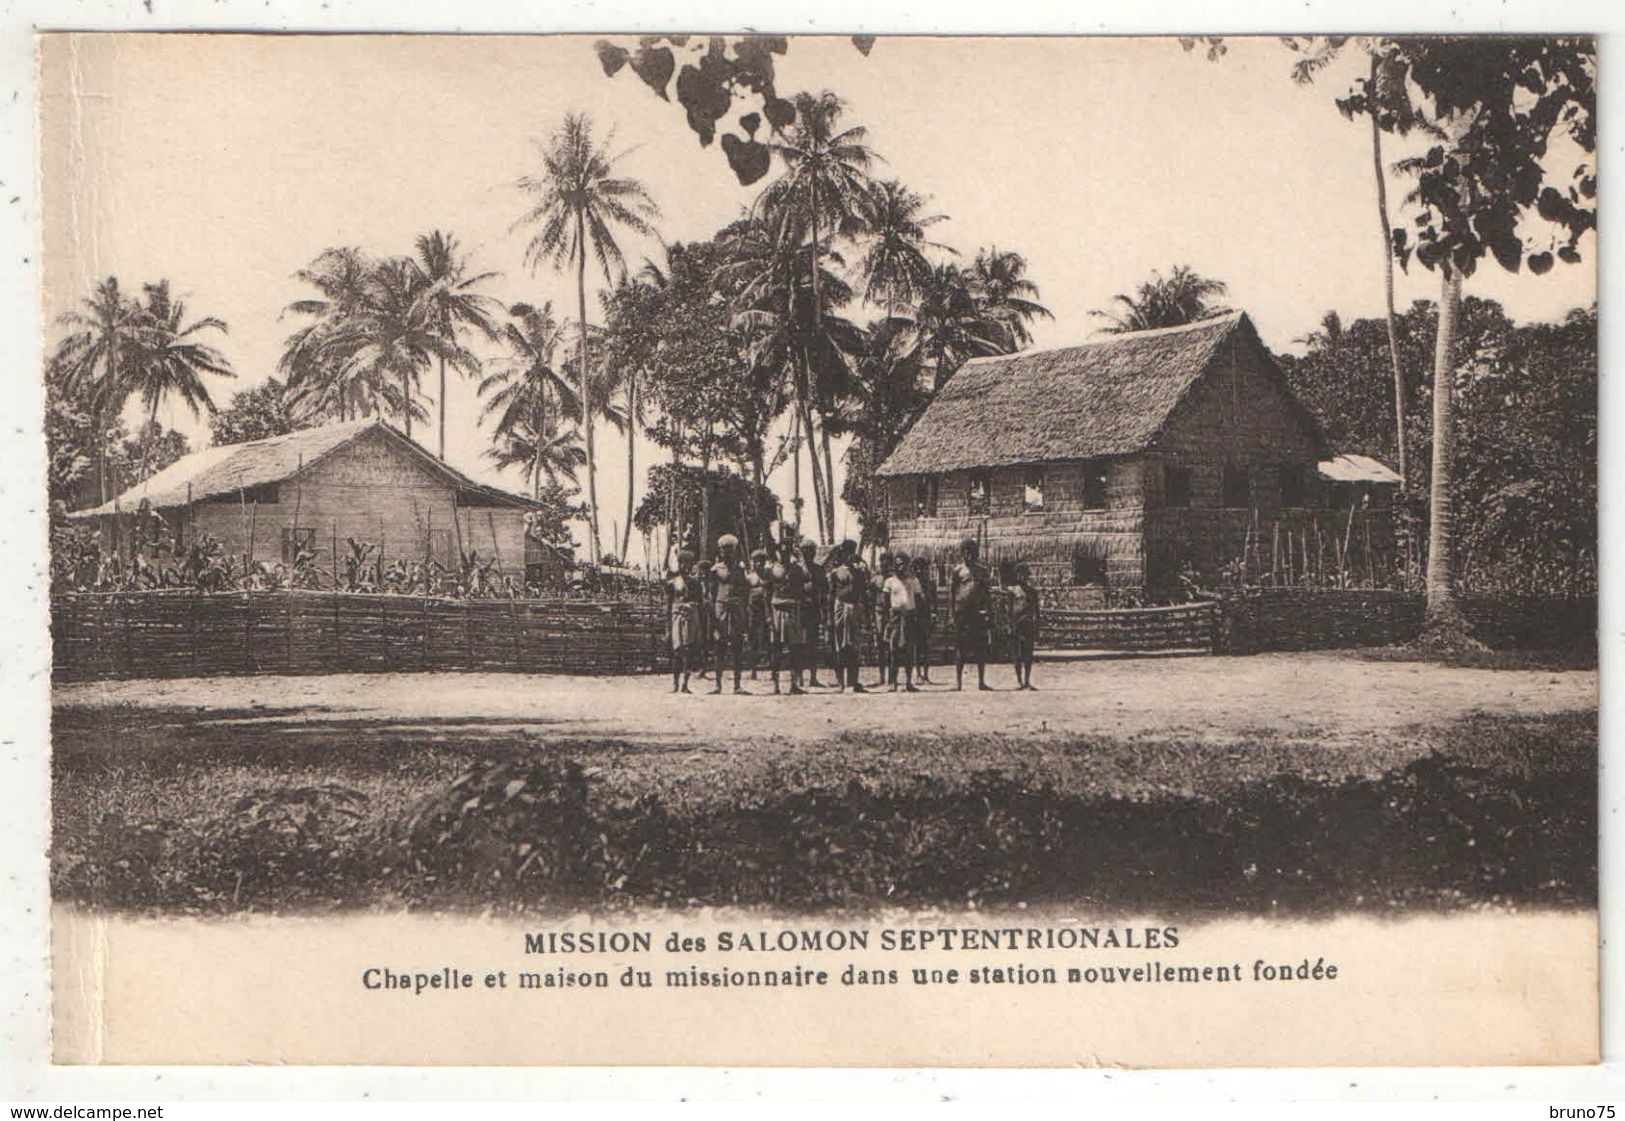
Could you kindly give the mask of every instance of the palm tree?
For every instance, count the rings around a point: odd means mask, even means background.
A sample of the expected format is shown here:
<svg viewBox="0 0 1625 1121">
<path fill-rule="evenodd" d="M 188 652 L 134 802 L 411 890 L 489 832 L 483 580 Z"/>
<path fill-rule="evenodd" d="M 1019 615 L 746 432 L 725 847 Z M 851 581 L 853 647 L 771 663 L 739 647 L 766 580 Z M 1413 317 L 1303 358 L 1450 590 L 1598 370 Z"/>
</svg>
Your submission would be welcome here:
<svg viewBox="0 0 1625 1121">
<path fill-rule="evenodd" d="M 538 307 L 520 302 L 509 309 L 512 319 L 501 327 L 500 335 L 509 353 L 478 385 L 478 395 L 487 401 L 481 417 L 496 417 L 494 434 L 499 446 L 489 454 L 503 466 L 521 461 L 513 453 L 523 445 L 531 450 L 524 470 L 533 487 L 533 497 L 539 498 L 543 475 L 551 479 L 567 465 L 566 460 L 546 458 L 560 446 L 549 437 L 561 437 L 561 420 L 579 420 L 581 413 L 580 397 L 571 382 L 555 364 L 554 357 L 564 339 L 567 327 L 555 318 L 550 301 Z"/>
<path fill-rule="evenodd" d="M 70 330 L 53 351 L 52 368 L 60 370 L 65 389 L 88 400 L 95 419 L 99 503 L 109 499 L 106 470 L 108 423 L 122 409 L 128 394 L 129 366 L 133 363 L 142 341 L 143 315 L 138 304 L 123 294 L 116 277 L 107 277 L 81 305 L 81 309 L 64 313 L 59 321 Z"/>
<path fill-rule="evenodd" d="M 546 429 L 534 430 L 528 421 L 521 421 L 504 435 L 501 441 L 485 453 L 500 470 L 519 465 L 525 479 L 531 486 L 533 498 L 540 500 L 543 480 L 557 486 L 561 477 L 573 484 L 578 480 L 577 470 L 587 461 L 579 430 L 572 428 L 561 431 L 555 421 L 550 420 Z"/>
<path fill-rule="evenodd" d="M 1307 85 L 1349 44 L 1355 45 L 1369 55 L 1369 73 L 1360 92 L 1337 102 L 1346 118 L 1363 111 L 1371 120 L 1372 162 L 1384 280 L 1387 335 L 1392 372 L 1397 456 L 1401 490 L 1408 488 L 1408 457 L 1405 430 L 1405 380 L 1398 340 L 1398 319 L 1395 303 L 1394 253 L 1382 140 L 1383 131 L 1390 129 L 1404 137 L 1414 130 L 1424 132 L 1439 141 L 1447 138 L 1413 103 L 1405 78 L 1405 69 L 1396 46 L 1386 38 L 1365 36 L 1352 38 L 1311 36 L 1286 38 L 1287 46 L 1304 53 L 1291 74 L 1296 83 Z"/>
<path fill-rule="evenodd" d="M 838 96 L 827 90 L 818 94 L 798 93 L 793 100 L 795 115 L 787 130 L 776 134 L 769 146 L 784 162 L 785 172 L 765 189 L 756 204 L 775 230 L 774 242 L 795 262 L 804 243 L 808 250 L 811 306 L 808 321 L 814 325 L 823 323 L 821 268 L 827 237 L 850 236 L 867 226 L 874 202 L 874 187 L 868 171 L 876 156 L 866 144 L 867 130 L 862 126 L 839 128 L 845 105 Z M 808 437 L 809 456 L 816 480 L 820 466 L 812 436 L 812 357 L 803 353 L 803 377 L 797 384 L 800 418 Z M 822 433 L 824 476 L 814 490 L 821 491 L 820 523 L 832 527 L 834 523 L 833 469 L 828 431 Z"/>
<path fill-rule="evenodd" d="M 518 185 L 536 200 L 516 224 L 541 227 L 526 246 L 525 261 L 532 270 L 545 261 L 560 269 L 574 264 L 577 283 L 579 336 L 577 366 L 584 371 L 588 368 L 588 324 L 586 302 L 586 269 L 589 254 L 595 258 L 607 281 L 613 269 L 624 272 L 624 257 L 615 237 L 617 226 L 645 236 L 655 234 L 650 221 L 659 211 L 645 187 L 636 180 L 612 175 L 620 158 L 595 141 L 590 120 L 582 114 L 570 113 L 545 147 L 538 146 L 543 166 L 540 174 L 521 177 Z M 584 411 L 584 422 L 591 557 L 596 564 L 600 554 L 592 418 L 591 408 Z"/>
<path fill-rule="evenodd" d="M 885 307 L 888 316 L 894 315 L 898 304 L 913 304 L 933 265 L 925 254 L 928 249 L 953 253 L 950 247 L 928 240 L 928 227 L 947 220 L 945 215 L 923 213 L 928 199 L 907 188 L 896 179 L 875 183 L 868 209 L 867 248 L 858 267 L 866 282 L 863 296 L 869 302 Z"/>
<path fill-rule="evenodd" d="M 411 436 L 413 419 L 428 419 L 416 396 L 422 374 L 436 361 L 443 361 L 472 376 L 480 365 L 474 354 L 443 334 L 439 308 L 421 283 L 417 266 L 407 258 L 394 258 L 380 263 L 368 278 L 361 307 L 345 321 L 331 342 L 331 349 L 342 358 L 342 378 L 396 387 L 385 403 L 401 417 L 406 435 Z"/>
<path fill-rule="evenodd" d="M 204 331 L 228 332 L 226 322 L 212 316 L 186 322 L 185 305 L 172 297 L 167 279 L 144 286 L 144 305 L 141 309 L 142 325 L 134 362 L 126 367 L 127 392 L 140 397 L 148 419 L 148 427 L 156 430 L 158 409 L 165 398 L 178 395 L 196 418 L 204 409 L 213 414 L 217 408 L 203 379 L 205 375 L 233 378 L 237 375 L 221 351 L 197 338 Z M 147 460 L 143 451 L 141 474 L 146 475 Z"/>
<path fill-rule="evenodd" d="M 344 364 L 335 344 L 344 336 L 344 325 L 361 311 L 366 298 L 366 287 L 377 264 L 357 247 L 328 248 L 293 276 L 317 290 L 317 296 L 293 301 L 284 309 L 283 316 L 292 313 L 313 320 L 288 337 L 277 368 L 287 377 L 288 400 L 308 414 L 332 413 L 341 421 L 374 409 L 380 388 L 361 379 L 346 380 Z"/>
<path fill-rule="evenodd" d="M 1134 295 L 1117 294 L 1112 302 L 1122 307 L 1097 310 L 1092 314 L 1111 321 L 1104 329 L 1108 333 L 1123 333 L 1183 325 L 1226 313 L 1230 309 L 1214 305 L 1212 301 L 1227 294 L 1227 285 L 1220 281 L 1203 277 L 1186 265 L 1174 267 L 1165 279 L 1160 272 L 1154 272 L 1151 279 L 1139 285 Z"/>
<path fill-rule="evenodd" d="M 978 252 L 970 271 L 968 282 L 983 311 L 1004 324 L 1008 336 L 1006 350 L 1014 351 L 1032 343 L 1028 325 L 1037 318 L 1053 319 L 1053 314 L 1038 301 L 1040 294 L 1038 287 L 1026 274 L 1027 260 L 1018 252 L 989 247 Z"/>
<path fill-rule="evenodd" d="M 833 531 L 833 496 L 828 492 L 832 476 L 820 468 L 813 437 L 814 405 L 823 417 L 831 420 L 839 404 L 854 391 L 850 357 L 865 350 L 860 330 L 831 310 L 852 300 L 851 288 L 828 268 L 811 268 L 810 246 L 783 252 L 762 224 L 752 220 L 726 242 L 729 261 L 718 277 L 732 292 L 737 309 L 732 325 L 746 337 L 748 364 L 759 371 L 768 403 L 788 399 L 793 406 L 792 458 L 795 464 L 793 504 L 798 520 L 801 507 L 799 452 L 805 442 L 813 470 L 815 511 L 821 536 Z M 839 255 L 827 250 L 823 260 L 841 264 Z M 824 467 L 830 466 L 826 429 Z M 822 298 L 813 297 L 814 277 Z"/>
<path fill-rule="evenodd" d="M 1006 353 L 1012 349 L 1009 326 L 1005 318 L 993 313 L 981 302 L 965 272 L 954 264 L 940 264 L 934 268 L 922 291 L 913 317 L 911 334 L 902 344 L 903 350 L 932 371 L 934 388 L 939 389 L 966 360 L 975 357 Z"/>
<path fill-rule="evenodd" d="M 610 316 L 617 328 L 607 342 L 605 366 L 612 380 L 625 395 L 621 409 L 627 428 L 627 483 L 625 516 L 617 555 L 625 562 L 629 548 L 635 505 L 636 466 L 636 435 L 646 419 L 641 391 L 645 371 L 654 361 L 660 345 L 655 325 L 660 315 L 659 298 L 670 286 L 670 261 L 663 267 L 647 257 L 634 279 L 623 279 L 613 293 L 599 298 L 603 306 L 614 304 L 617 313 Z"/>
<path fill-rule="evenodd" d="M 493 342 L 499 336 L 494 317 L 501 306 L 494 298 L 477 291 L 477 287 L 498 275 L 490 271 L 469 275 L 467 258 L 461 257 L 455 236 L 436 230 L 415 240 L 418 282 L 424 289 L 419 298 L 428 303 L 445 341 L 455 343 L 459 335 L 471 330 Z M 437 442 L 439 459 L 446 458 L 446 440 L 447 360 L 443 354 L 437 357 L 439 378 Z"/>
<path fill-rule="evenodd" d="M 1302 345 L 1313 351 L 1331 349 L 1341 342 L 1346 332 L 1340 316 L 1336 310 L 1329 310 L 1323 314 L 1319 327 L 1307 334 L 1294 339 L 1295 343 Z"/>
</svg>

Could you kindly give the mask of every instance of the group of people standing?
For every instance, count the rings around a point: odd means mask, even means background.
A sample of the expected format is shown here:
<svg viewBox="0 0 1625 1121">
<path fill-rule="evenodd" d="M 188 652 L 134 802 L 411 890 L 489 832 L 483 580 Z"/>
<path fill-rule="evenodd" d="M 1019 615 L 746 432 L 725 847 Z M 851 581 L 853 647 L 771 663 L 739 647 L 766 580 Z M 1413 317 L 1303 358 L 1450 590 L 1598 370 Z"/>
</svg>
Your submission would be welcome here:
<svg viewBox="0 0 1625 1121">
<path fill-rule="evenodd" d="M 793 526 L 784 525 L 777 540 L 742 559 L 738 538 L 729 533 L 718 538 L 716 559 L 707 566 L 689 550 L 682 550 L 665 585 L 671 614 L 672 691 L 688 693 L 691 674 L 715 671 L 714 694 L 723 692 L 725 672 L 731 664 L 734 693 L 742 693 L 747 649 L 752 679 L 765 650 L 774 694 L 782 691 L 781 673 L 787 674 L 789 695 L 805 694 L 804 686 L 821 688 L 820 665 L 833 671 L 837 691 L 898 690 L 917 692 L 916 677 L 929 684 L 938 590 L 927 558 L 882 551 L 873 570 L 850 539 L 832 548 L 820 564 L 816 542 L 798 537 Z M 962 689 L 966 664 L 975 664 L 978 689 L 987 690 L 986 666 L 993 629 L 994 588 L 975 539 L 965 539 L 949 583 L 949 623 L 954 628 L 955 689 Z M 1019 688 L 1029 690 L 1039 617 L 1038 597 L 1025 564 L 1017 565 L 997 592 L 1005 597 L 1010 652 Z M 867 687 L 859 680 L 860 648 L 865 630 L 872 629 L 879 663 L 879 680 Z"/>
</svg>

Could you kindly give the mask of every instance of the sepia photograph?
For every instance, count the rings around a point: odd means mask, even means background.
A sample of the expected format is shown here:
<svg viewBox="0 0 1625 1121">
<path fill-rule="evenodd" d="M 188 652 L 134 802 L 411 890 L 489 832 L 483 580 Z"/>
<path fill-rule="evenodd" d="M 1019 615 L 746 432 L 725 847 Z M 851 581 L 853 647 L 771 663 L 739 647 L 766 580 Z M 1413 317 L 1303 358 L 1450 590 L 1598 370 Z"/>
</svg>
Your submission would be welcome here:
<svg viewBox="0 0 1625 1121">
<path fill-rule="evenodd" d="M 707 35 L 236 35 L 66 32 L 39 35 L 43 427 L 49 527 L 50 877 L 57 1061 L 891 1065 L 1582 1063 L 1598 1060 L 1598 392 L 1596 39 L 1583 34 L 1006 37 Z M 792 1008 L 820 1024 L 796 1036 L 769 1027 Z M 519 1038 L 562 1017 L 578 1032 Z"/>
</svg>

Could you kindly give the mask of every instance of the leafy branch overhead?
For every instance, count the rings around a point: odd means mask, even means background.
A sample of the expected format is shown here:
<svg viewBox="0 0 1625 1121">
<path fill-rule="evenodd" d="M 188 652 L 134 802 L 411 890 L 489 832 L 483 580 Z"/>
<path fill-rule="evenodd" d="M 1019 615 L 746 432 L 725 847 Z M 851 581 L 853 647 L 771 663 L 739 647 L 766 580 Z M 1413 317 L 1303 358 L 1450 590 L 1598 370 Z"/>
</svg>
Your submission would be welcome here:
<svg viewBox="0 0 1625 1121">
<path fill-rule="evenodd" d="M 745 36 L 741 37 L 670 35 L 639 37 L 631 46 L 609 39 L 597 40 L 594 49 L 607 77 L 613 77 L 627 68 L 664 100 L 671 101 L 674 93 L 702 147 L 710 146 L 720 133 L 720 146 L 740 185 L 750 185 L 765 177 L 771 166 L 771 147 L 757 137 L 765 125 L 771 134 L 790 127 L 797 116 L 793 97 L 781 97 L 777 89 L 774 56 L 783 56 L 789 48 L 786 36 Z M 875 41 L 873 36 L 852 36 L 854 47 L 867 57 Z"/>
</svg>

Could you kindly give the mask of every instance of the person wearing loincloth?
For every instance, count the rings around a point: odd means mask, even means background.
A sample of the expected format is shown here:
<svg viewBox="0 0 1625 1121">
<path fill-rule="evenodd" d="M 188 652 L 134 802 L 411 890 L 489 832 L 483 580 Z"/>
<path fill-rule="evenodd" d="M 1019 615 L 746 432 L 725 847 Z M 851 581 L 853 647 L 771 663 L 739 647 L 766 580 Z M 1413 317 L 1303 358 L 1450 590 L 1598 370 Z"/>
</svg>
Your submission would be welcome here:
<svg viewBox="0 0 1625 1121">
<path fill-rule="evenodd" d="M 800 567 L 804 576 L 801 624 L 803 639 L 801 662 L 807 675 L 807 685 L 814 687 L 823 687 L 817 672 L 821 654 L 821 635 L 829 614 L 829 581 L 825 566 L 816 561 L 817 545 L 810 539 L 803 539 L 800 546 Z"/>
<path fill-rule="evenodd" d="M 879 672 L 879 677 L 875 687 L 882 688 L 888 684 L 888 669 L 891 665 L 892 655 L 888 640 L 889 616 L 890 611 L 889 598 L 884 589 L 886 582 L 893 574 L 894 557 L 890 551 L 883 551 L 879 554 L 871 586 L 871 602 L 874 638 Z"/>
<path fill-rule="evenodd" d="M 931 643 L 934 635 L 937 591 L 930 561 L 924 556 L 913 558 L 913 574 L 915 578 L 916 610 L 916 630 L 913 653 L 917 676 L 923 682 L 930 682 Z"/>
<path fill-rule="evenodd" d="M 857 545 L 848 539 L 840 544 L 832 556 L 829 573 L 830 623 L 829 633 L 838 690 L 844 692 L 849 683 L 855 693 L 866 691 L 859 679 L 859 649 L 864 602 L 868 593 L 867 574 L 857 554 Z"/>
<path fill-rule="evenodd" d="M 724 658 L 731 651 L 733 671 L 733 688 L 735 693 L 744 693 L 742 686 L 742 647 L 748 631 L 748 587 L 745 569 L 738 556 L 739 542 L 733 534 L 726 534 L 718 539 L 718 559 L 707 572 L 708 589 L 712 607 L 712 622 L 716 638 L 716 683 L 713 693 L 722 693 Z"/>
<path fill-rule="evenodd" d="M 805 574 L 797 562 L 796 552 L 797 540 L 793 526 L 785 526 L 780 541 L 778 555 L 767 568 L 766 583 L 769 606 L 768 638 L 770 650 L 770 666 L 774 693 L 780 693 L 780 662 L 787 664 L 790 676 L 789 695 L 802 695 L 800 658 L 802 642 L 801 612 L 804 595 Z"/>
<path fill-rule="evenodd" d="M 1036 688 L 1030 683 L 1039 622 L 1039 603 L 1037 590 L 1031 581 L 1031 569 L 1025 561 L 1015 567 L 1015 579 L 1008 590 L 1008 613 L 1010 625 L 1010 654 L 1019 689 L 1030 690 Z"/>
<path fill-rule="evenodd" d="M 989 626 L 990 586 L 988 571 L 979 561 L 979 546 L 975 539 L 965 538 L 960 545 L 961 562 L 954 570 L 950 583 L 950 618 L 955 630 L 956 648 L 956 690 L 963 689 L 963 671 L 967 660 L 974 659 L 977 669 L 979 690 L 988 690 L 985 678 Z"/>
<path fill-rule="evenodd" d="M 703 585 L 696 570 L 696 557 L 692 551 L 683 550 L 678 553 L 676 568 L 666 584 L 670 622 L 672 657 L 673 692 L 688 693 L 691 669 L 702 652 L 701 642 L 704 621 L 701 612 L 703 605 Z"/>
<path fill-rule="evenodd" d="M 769 555 L 766 549 L 758 548 L 751 551 L 749 564 L 746 574 L 747 596 L 747 639 L 749 647 L 750 678 L 756 680 L 763 653 L 768 649 L 769 643 L 768 575 Z"/>
</svg>

